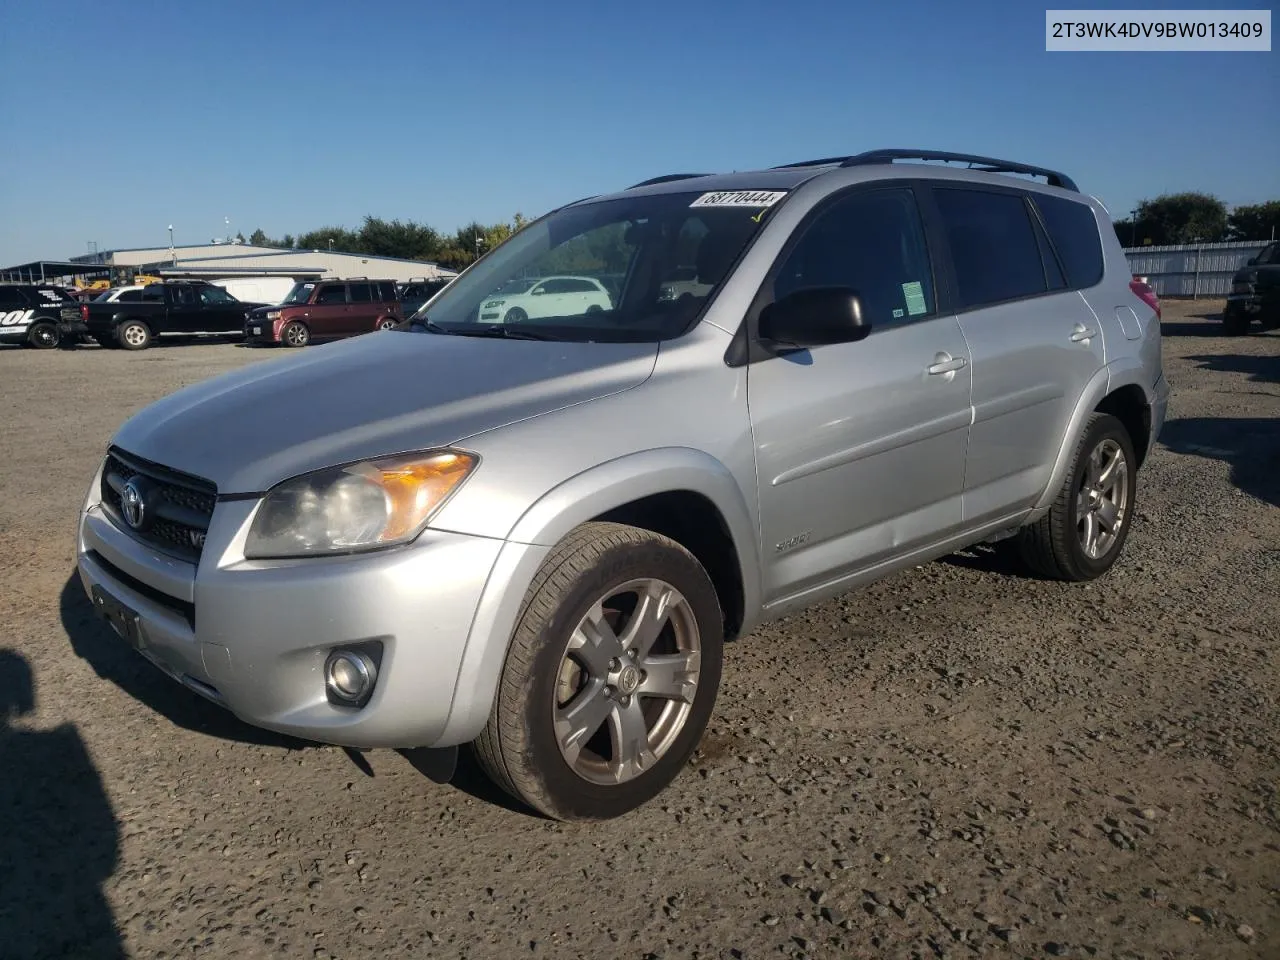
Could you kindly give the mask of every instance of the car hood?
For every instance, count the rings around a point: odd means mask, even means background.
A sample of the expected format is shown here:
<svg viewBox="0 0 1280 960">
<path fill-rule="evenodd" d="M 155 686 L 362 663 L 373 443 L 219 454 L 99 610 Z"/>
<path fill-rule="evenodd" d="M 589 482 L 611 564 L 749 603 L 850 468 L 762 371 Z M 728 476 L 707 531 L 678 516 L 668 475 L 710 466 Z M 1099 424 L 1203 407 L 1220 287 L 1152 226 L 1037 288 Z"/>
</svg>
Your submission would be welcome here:
<svg viewBox="0 0 1280 960">
<path fill-rule="evenodd" d="M 288 478 L 317 469 L 361 459 L 452 444 L 497 427 L 638 386 L 652 373 L 657 354 L 657 343 L 577 343 L 506 340 L 404 332 L 379 332 L 325 345 L 228 373 L 183 389 L 143 409 L 122 426 L 113 441 L 125 452 L 216 483 L 220 494 L 261 492 Z"/>
</svg>

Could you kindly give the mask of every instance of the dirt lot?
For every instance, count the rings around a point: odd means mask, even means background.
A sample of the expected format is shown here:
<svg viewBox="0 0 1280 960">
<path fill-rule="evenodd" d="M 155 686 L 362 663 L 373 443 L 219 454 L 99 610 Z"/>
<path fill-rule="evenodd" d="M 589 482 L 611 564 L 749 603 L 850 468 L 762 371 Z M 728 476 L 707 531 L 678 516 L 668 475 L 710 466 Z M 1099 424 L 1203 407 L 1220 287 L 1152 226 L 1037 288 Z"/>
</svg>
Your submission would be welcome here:
<svg viewBox="0 0 1280 960">
<path fill-rule="evenodd" d="M 243 725 L 173 684 L 93 620 L 72 573 L 74 516 L 108 436 L 127 415 L 178 386 L 271 355 L 227 344 L 163 345 L 146 352 L 0 350 L 4 458 L 0 463 L 0 688 L 8 713 L 0 732 L 0 955 L 100 957 L 736 957 L 1280 957 L 1280 335 L 1223 340 L 1204 318 L 1222 304 L 1166 304 L 1166 366 L 1175 393 L 1162 444 L 1141 474 L 1137 522 L 1120 566 L 1106 579 L 1084 588 L 1026 580 L 981 552 L 931 564 L 755 632 L 729 649 L 720 703 L 702 752 L 668 793 L 630 818 L 601 825 L 558 826 L 511 807 L 465 765 L 444 785 L 394 751 L 360 755 L 278 739 Z"/>
</svg>

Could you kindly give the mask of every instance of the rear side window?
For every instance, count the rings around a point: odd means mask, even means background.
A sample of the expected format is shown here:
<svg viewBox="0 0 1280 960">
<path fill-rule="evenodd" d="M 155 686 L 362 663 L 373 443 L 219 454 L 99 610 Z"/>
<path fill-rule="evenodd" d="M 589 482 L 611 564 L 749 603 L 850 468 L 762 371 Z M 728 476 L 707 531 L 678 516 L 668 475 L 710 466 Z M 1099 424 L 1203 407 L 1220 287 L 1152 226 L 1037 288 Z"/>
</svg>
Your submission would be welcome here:
<svg viewBox="0 0 1280 960">
<path fill-rule="evenodd" d="M 1062 260 L 1068 283 L 1076 289 L 1092 287 L 1102 280 L 1104 269 L 1103 253 L 1096 220 L 1092 209 L 1085 204 L 1050 195 L 1035 195 L 1034 200 L 1042 215 L 1050 237 Z"/>
<path fill-rule="evenodd" d="M 392 281 L 382 281 L 375 285 L 376 298 L 382 302 L 391 302 L 399 299 L 396 293 L 395 283 Z"/>
<path fill-rule="evenodd" d="M 935 195 L 952 256 L 961 308 L 968 308 L 1014 300 L 1047 292 L 1045 270 L 1028 210 L 1021 194 L 944 187 L 935 189 Z"/>
<path fill-rule="evenodd" d="M 935 308 L 930 262 L 919 212 L 911 189 L 892 188 L 850 194 L 838 199 L 818 215 L 784 261 L 774 281 L 774 300 L 806 288 L 832 286 L 854 289 L 862 300 L 865 316 L 874 325 L 891 325 L 931 315 Z"/>
<path fill-rule="evenodd" d="M 345 285 L 339 284 L 326 286 L 321 288 L 316 297 L 315 302 L 317 305 L 324 304 L 346 303 L 346 290 Z"/>
<path fill-rule="evenodd" d="M 15 287 L 9 286 L 0 286 L 0 308 L 14 308 L 26 306 L 27 301 L 21 290 Z"/>
<path fill-rule="evenodd" d="M 368 283 L 351 283 L 348 288 L 351 302 L 362 303 L 372 302 L 373 298 L 372 293 L 372 285 Z"/>
</svg>

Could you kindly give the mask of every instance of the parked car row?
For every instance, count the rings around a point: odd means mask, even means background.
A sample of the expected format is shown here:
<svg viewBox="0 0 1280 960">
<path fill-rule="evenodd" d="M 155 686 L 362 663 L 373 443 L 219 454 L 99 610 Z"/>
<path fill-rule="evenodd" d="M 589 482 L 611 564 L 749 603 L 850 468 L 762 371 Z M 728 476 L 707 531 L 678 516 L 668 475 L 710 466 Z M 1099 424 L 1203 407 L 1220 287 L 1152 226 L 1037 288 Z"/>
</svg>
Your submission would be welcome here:
<svg viewBox="0 0 1280 960">
<path fill-rule="evenodd" d="M 313 342 L 338 339 L 394 326 L 413 314 L 453 278 L 420 279 L 406 283 L 364 277 L 297 282 L 279 302 L 244 299 L 230 292 L 226 285 L 202 280 L 171 280 L 99 290 L 90 300 L 81 300 L 73 292 L 53 284 L 0 284 L 0 342 L 48 349 L 91 340 L 108 349 L 146 350 L 158 336 L 169 334 L 242 334 L 248 342 L 300 347 Z M 251 284 L 245 289 L 258 293 L 271 289 L 262 283 Z"/>
</svg>

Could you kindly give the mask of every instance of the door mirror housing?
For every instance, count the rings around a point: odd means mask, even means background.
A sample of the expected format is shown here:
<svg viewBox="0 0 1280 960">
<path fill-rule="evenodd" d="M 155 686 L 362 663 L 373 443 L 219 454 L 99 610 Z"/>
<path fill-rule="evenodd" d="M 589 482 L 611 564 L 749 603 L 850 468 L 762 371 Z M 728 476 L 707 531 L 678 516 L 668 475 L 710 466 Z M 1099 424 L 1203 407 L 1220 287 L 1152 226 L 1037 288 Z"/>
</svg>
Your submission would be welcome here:
<svg viewBox="0 0 1280 960">
<path fill-rule="evenodd" d="M 775 344 L 802 348 L 853 342 L 863 339 L 871 332 L 871 324 L 864 318 L 862 302 L 854 290 L 843 287 L 818 287 L 798 290 L 765 307 L 759 318 L 759 335 L 761 339 Z"/>
</svg>

